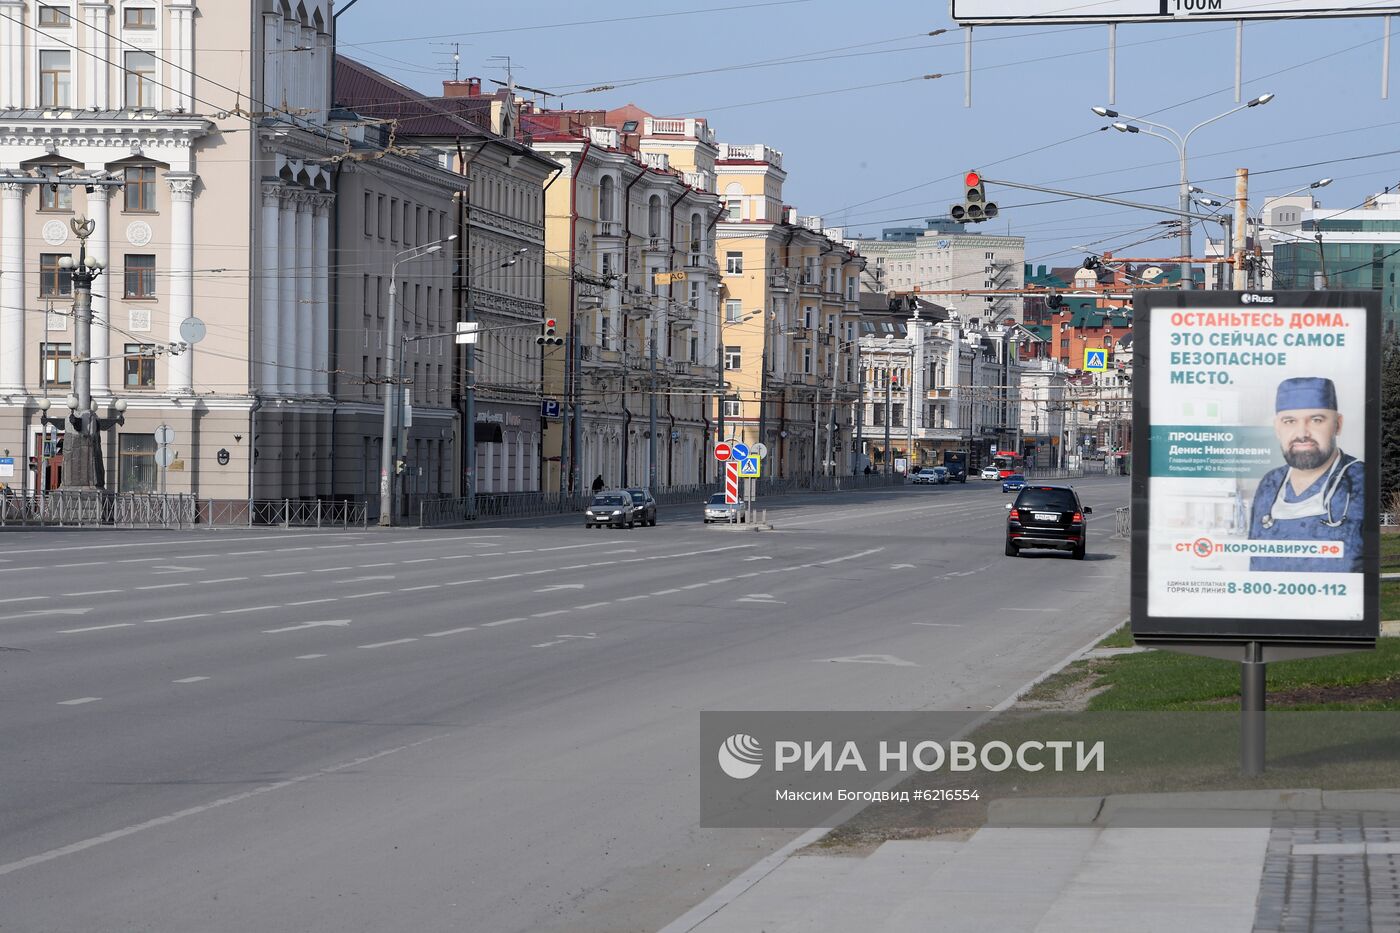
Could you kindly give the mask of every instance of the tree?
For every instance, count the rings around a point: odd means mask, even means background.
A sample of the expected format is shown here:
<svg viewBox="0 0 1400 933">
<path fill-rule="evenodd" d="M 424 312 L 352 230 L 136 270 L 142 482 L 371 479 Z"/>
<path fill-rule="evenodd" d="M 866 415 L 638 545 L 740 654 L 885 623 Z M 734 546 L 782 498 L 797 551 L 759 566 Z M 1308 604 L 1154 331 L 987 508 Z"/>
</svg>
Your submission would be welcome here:
<svg viewBox="0 0 1400 933">
<path fill-rule="evenodd" d="M 1400 333 L 1392 330 L 1383 350 L 1381 373 L 1381 499 L 1383 509 L 1390 510 L 1400 493 Z"/>
</svg>

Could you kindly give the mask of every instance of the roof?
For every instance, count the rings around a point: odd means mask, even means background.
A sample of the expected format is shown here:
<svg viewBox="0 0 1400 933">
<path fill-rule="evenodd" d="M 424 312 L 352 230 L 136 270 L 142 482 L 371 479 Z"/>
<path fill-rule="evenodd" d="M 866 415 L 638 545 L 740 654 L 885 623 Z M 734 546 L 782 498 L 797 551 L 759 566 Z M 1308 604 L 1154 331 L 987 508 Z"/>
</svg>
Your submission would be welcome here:
<svg viewBox="0 0 1400 933">
<path fill-rule="evenodd" d="M 450 137 L 469 135 L 489 135 L 491 97 L 430 98 L 353 59 L 337 54 L 335 62 L 334 104 L 366 117 L 396 122 L 396 135 Z"/>
</svg>

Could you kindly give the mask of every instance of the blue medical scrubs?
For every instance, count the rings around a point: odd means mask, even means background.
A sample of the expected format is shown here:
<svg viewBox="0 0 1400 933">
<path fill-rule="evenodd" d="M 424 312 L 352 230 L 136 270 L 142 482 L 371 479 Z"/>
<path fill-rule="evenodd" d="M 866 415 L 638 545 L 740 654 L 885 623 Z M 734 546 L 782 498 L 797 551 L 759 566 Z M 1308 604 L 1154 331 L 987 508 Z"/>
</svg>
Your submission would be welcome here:
<svg viewBox="0 0 1400 933">
<path fill-rule="evenodd" d="M 1362 572 L 1364 499 L 1364 465 L 1355 458 L 1342 453 L 1337 468 L 1341 475 L 1331 497 L 1331 521 L 1338 524 L 1334 527 L 1327 525 L 1328 514 L 1289 519 L 1274 515 L 1271 527 L 1265 528 L 1263 519 L 1272 514 L 1279 491 L 1283 485 L 1283 500 L 1288 503 L 1300 502 L 1322 493 L 1329 479 L 1336 478 L 1330 470 L 1297 496 L 1286 482 L 1289 468 L 1284 466 L 1271 471 L 1263 477 L 1255 495 L 1251 518 L 1250 539 L 1303 541 L 1339 541 L 1344 543 L 1343 558 L 1272 557 L 1256 556 L 1251 558 L 1250 569 L 1256 571 L 1309 572 Z M 1324 510 L 1328 500 L 1323 499 Z"/>
</svg>

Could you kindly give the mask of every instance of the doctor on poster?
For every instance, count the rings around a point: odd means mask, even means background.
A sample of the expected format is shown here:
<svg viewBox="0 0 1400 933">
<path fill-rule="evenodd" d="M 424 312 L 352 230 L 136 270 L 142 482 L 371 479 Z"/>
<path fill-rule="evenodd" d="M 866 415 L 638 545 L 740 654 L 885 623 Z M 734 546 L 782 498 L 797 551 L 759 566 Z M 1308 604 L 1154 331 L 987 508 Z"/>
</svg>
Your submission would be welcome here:
<svg viewBox="0 0 1400 933">
<path fill-rule="evenodd" d="M 1360 460 L 1342 451 L 1338 442 L 1344 426 L 1338 407 L 1336 386 L 1331 379 L 1320 377 L 1299 377 L 1282 380 L 1276 392 L 1274 427 L 1285 465 L 1272 470 L 1261 479 L 1253 500 L 1249 537 L 1255 539 L 1334 541 L 1342 544 L 1342 557 L 1253 556 L 1250 560 L 1251 571 L 1358 573 L 1362 571 L 1365 466 Z"/>
</svg>

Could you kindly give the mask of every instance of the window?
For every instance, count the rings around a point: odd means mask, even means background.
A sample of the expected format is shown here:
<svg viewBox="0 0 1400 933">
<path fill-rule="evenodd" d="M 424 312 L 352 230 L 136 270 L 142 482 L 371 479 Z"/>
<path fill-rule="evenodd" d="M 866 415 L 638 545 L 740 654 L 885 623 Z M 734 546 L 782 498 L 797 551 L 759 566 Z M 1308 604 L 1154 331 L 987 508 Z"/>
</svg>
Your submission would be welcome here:
<svg viewBox="0 0 1400 933">
<path fill-rule="evenodd" d="M 601 221 L 609 222 L 614 220 L 614 214 L 615 196 L 613 179 L 605 174 L 600 181 L 599 190 L 599 217 Z"/>
<path fill-rule="evenodd" d="M 39 54 L 40 76 L 40 107 L 67 107 L 71 105 L 71 84 L 70 53 L 66 51 L 50 50 L 41 50 Z"/>
<path fill-rule="evenodd" d="M 60 7 L 45 5 L 40 5 L 39 10 L 38 25 L 42 27 L 66 27 L 72 25 L 71 14 L 65 9 Z"/>
<path fill-rule="evenodd" d="M 128 254 L 125 259 L 125 298 L 146 299 L 155 297 L 155 255 L 146 255 Z"/>
<path fill-rule="evenodd" d="M 739 321 L 743 316 L 741 300 L 735 299 L 729 299 L 725 301 L 725 319 L 726 323 L 734 323 Z"/>
<path fill-rule="evenodd" d="M 151 166 L 130 166 L 124 170 L 124 210 L 134 212 L 150 212 L 156 210 L 155 197 L 155 168 Z"/>
<path fill-rule="evenodd" d="M 883 403 L 873 403 L 873 417 L 871 423 L 877 426 L 884 426 L 884 417 L 885 407 Z"/>
<path fill-rule="evenodd" d="M 742 368 L 741 353 L 741 347 L 726 344 L 724 354 L 726 370 L 738 370 Z"/>
<path fill-rule="evenodd" d="M 804 374 L 811 374 L 812 370 L 812 351 L 810 347 L 804 347 L 803 352 L 803 370 Z"/>
<path fill-rule="evenodd" d="M 40 255 L 40 279 L 39 298 L 68 297 L 72 295 L 72 277 L 71 270 L 62 269 L 59 264 L 61 259 L 67 258 L 67 254 L 45 253 Z"/>
<path fill-rule="evenodd" d="M 125 55 L 125 103 L 128 108 L 153 108 L 157 106 L 156 64 L 154 54 L 142 51 L 127 51 Z"/>
<path fill-rule="evenodd" d="M 382 240 L 385 238 L 388 227 L 386 208 L 386 197 L 381 194 L 377 196 L 376 222 L 377 226 L 377 237 Z"/>
<path fill-rule="evenodd" d="M 372 193 L 365 191 L 363 197 L 363 232 L 365 237 L 372 237 L 372 221 L 373 217 L 372 210 Z"/>
<path fill-rule="evenodd" d="M 742 274 L 743 270 L 743 256 L 742 252 L 734 251 L 728 251 L 726 254 L 726 274 Z"/>
<path fill-rule="evenodd" d="M 125 29 L 154 29 L 156 25 L 156 12 L 154 8 L 138 8 L 129 7 L 124 10 L 123 23 Z"/>
<path fill-rule="evenodd" d="M 43 342 L 40 346 L 41 354 L 41 376 L 48 387 L 72 385 L 72 345 L 68 343 L 55 344 Z"/>
<path fill-rule="evenodd" d="M 72 211 L 72 186 L 60 185 L 42 185 L 40 189 L 40 210 L 47 211 Z"/>
<path fill-rule="evenodd" d="M 610 349 L 610 342 L 611 324 L 610 317 L 606 315 L 602 315 L 600 319 L 600 349 L 605 350 Z"/>
<path fill-rule="evenodd" d="M 809 307 L 804 308 L 803 323 L 804 328 L 811 329 L 813 321 L 813 309 Z"/>
<path fill-rule="evenodd" d="M 741 218 L 741 199 L 737 198 L 728 198 L 726 204 L 726 220 L 738 222 Z"/>
<path fill-rule="evenodd" d="M 118 451 L 118 491 L 125 493 L 151 493 L 157 490 L 157 476 L 155 456 L 157 446 L 153 434 L 140 434 L 122 433 L 119 438 Z"/>
<path fill-rule="evenodd" d="M 150 344 L 130 343 L 124 347 L 124 385 L 128 388 L 141 388 L 155 386 L 155 346 Z"/>
<path fill-rule="evenodd" d="M 891 407 L 891 423 L 893 427 L 902 427 L 904 423 L 903 416 L 905 406 L 901 403 L 894 403 Z"/>
<path fill-rule="evenodd" d="M 389 207 L 391 227 L 389 236 L 391 242 L 397 243 L 400 238 L 400 232 L 401 216 L 399 208 L 399 201 L 395 198 L 391 198 Z"/>
<path fill-rule="evenodd" d="M 699 362 L 699 337 L 693 334 L 689 338 L 689 353 L 688 358 L 689 362 L 694 363 Z"/>
<path fill-rule="evenodd" d="M 740 401 L 736 399 L 725 399 L 723 402 L 723 413 L 726 418 L 741 418 Z"/>
<path fill-rule="evenodd" d="M 653 195 L 649 198 L 648 207 L 648 237 L 660 237 L 662 224 L 661 220 L 662 210 L 661 199 L 659 195 Z"/>
</svg>

